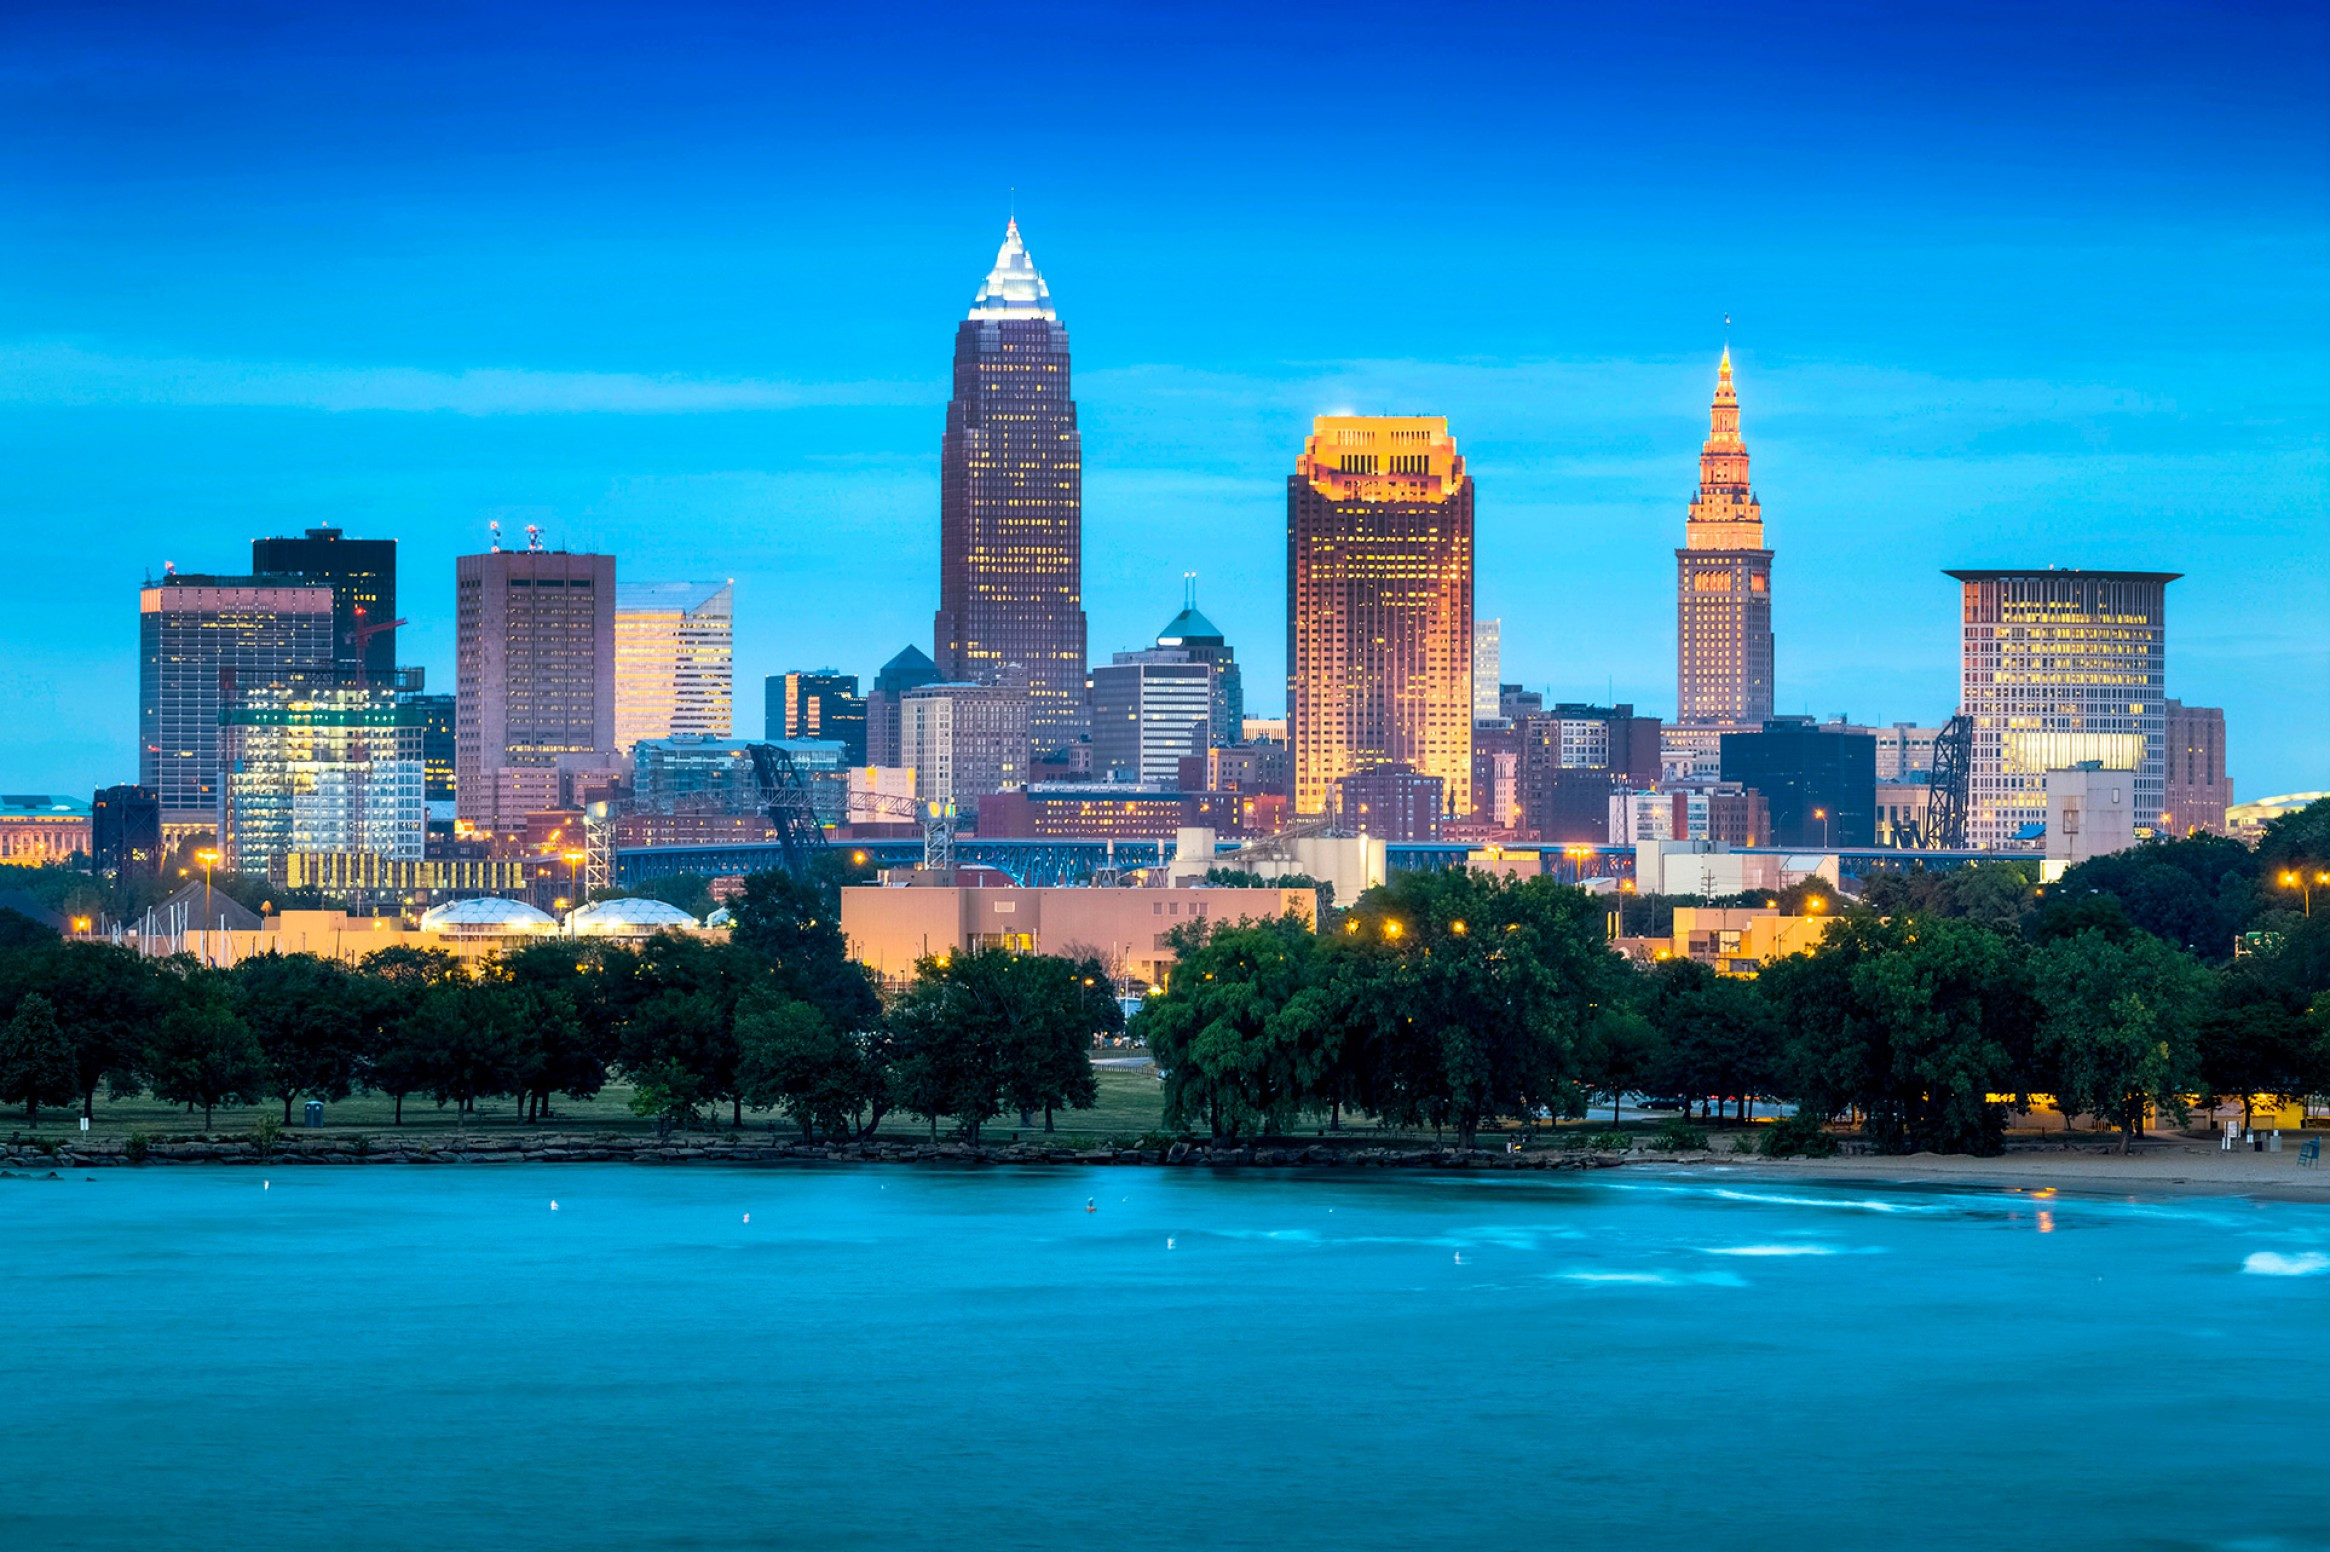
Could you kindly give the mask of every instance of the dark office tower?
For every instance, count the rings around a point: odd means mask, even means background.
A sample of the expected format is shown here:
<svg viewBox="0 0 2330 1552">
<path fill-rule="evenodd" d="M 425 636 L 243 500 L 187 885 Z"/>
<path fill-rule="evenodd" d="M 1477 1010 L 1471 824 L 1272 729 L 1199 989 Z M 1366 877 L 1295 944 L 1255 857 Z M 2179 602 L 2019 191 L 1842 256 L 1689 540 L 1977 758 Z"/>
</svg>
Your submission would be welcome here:
<svg viewBox="0 0 2330 1552">
<path fill-rule="evenodd" d="M 1750 484 L 1749 456 L 1740 434 L 1740 412 L 1726 347 L 1711 408 L 1711 431 L 1702 448 L 1700 490 L 1688 510 L 1686 547 L 1678 550 L 1678 723 L 1684 728 L 1756 730 L 1772 715 L 1774 655 L 1770 589 L 1773 552 L 1765 547 L 1760 507 Z"/>
<path fill-rule="evenodd" d="M 1768 805 L 1771 845 L 1808 849 L 1865 848 L 1875 845 L 1876 737 L 1868 732 L 1816 725 L 1807 718 L 1775 718 L 1757 732 L 1723 732 L 1720 741 L 1721 778 L 1762 795 Z"/>
<path fill-rule="evenodd" d="M 1081 600 L 1081 449 L 1070 379 L 1070 342 L 1014 223 L 956 338 L 953 383 L 942 452 L 941 604 L 934 621 L 935 661 L 948 681 L 996 683 L 1013 664 L 1025 668 L 1031 690 L 1031 734 L 1039 750 L 1073 741 L 1085 731 L 1086 622 Z"/>
<path fill-rule="evenodd" d="M 92 836 L 91 855 L 95 871 L 122 879 L 157 875 L 162 857 L 160 799 L 152 789 L 131 785 L 119 785 L 96 790 L 91 807 Z"/>
<path fill-rule="evenodd" d="M 836 740 L 844 746 L 842 764 L 853 767 L 867 764 L 867 701 L 857 694 L 858 677 L 830 668 L 768 676 L 765 681 L 765 736 L 768 740 Z"/>
<path fill-rule="evenodd" d="M 428 694 L 408 698 L 420 719 L 426 800 L 432 804 L 454 802 L 456 794 L 456 697 L 449 694 Z"/>
<path fill-rule="evenodd" d="M 1209 664 L 1212 670 L 1208 735 L 1211 747 L 1226 748 L 1243 742 L 1244 707 L 1241 671 L 1221 630 L 1196 608 L 1193 578 L 1187 586 L 1184 609 L 1159 633 L 1155 644 L 1158 649 L 1182 651 L 1191 661 Z"/>
<path fill-rule="evenodd" d="M 395 631 L 383 628 L 396 618 L 396 540 L 347 540 L 337 528 L 308 528 L 303 536 L 254 539 L 252 569 L 259 575 L 296 576 L 332 588 L 335 667 L 385 673 L 395 668 Z M 357 633 L 365 632 L 360 652 Z"/>
<path fill-rule="evenodd" d="M 292 672 L 332 663 L 333 595 L 328 587 L 295 577 L 166 574 L 140 588 L 140 785 L 158 794 L 164 825 L 178 831 L 218 824 L 222 757 L 220 733 L 221 711 L 238 689 L 281 682 Z"/>
<path fill-rule="evenodd" d="M 917 648 L 910 645 L 893 657 L 876 676 L 866 703 L 866 759 L 869 766 L 898 767 L 902 762 L 901 698 L 909 691 L 941 680 L 934 662 Z"/>
</svg>

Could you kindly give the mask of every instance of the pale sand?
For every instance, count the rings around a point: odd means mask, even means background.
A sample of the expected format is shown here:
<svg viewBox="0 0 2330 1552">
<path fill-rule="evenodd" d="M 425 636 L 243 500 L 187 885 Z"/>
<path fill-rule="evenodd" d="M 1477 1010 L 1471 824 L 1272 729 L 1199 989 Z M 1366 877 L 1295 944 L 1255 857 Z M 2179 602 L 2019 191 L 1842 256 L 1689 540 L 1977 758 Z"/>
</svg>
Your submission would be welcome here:
<svg viewBox="0 0 2330 1552">
<path fill-rule="evenodd" d="M 2223 1195 L 2330 1204 L 2330 1158 L 2310 1170 L 2298 1165 L 2298 1138 L 2285 1133 L 2282 1153 L 2222 1152 L 2212 1143 L 2188 1143 L 2178 1140 L 2149 1141 L 2127 1157 L 2089 1151 L 2015 1152 L 1992 1158 L 1929 1154 L 1889 1157 L 1841 1157 L 1816 1160 L 1707 1156 L 1702 1167 L 1731 1165 L 1760 1176 L 1863 1182 L 2059 1190 L 2101 1195 Z"/>
</svg>

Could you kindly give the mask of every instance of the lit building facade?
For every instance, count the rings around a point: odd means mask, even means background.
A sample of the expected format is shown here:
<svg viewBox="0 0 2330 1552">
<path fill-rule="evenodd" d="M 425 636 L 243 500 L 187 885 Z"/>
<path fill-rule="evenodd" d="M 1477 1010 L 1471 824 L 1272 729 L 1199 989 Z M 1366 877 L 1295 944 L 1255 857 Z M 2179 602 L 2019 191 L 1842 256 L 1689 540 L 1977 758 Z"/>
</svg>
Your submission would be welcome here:
<svg viewBox="0 0 2330 1552">
<path fill-rule="evenodd" d="M 1688 511 L 1685 548 L 1677 550 L 1678 721 L 1668 737 L 1678 745 L 1712 755 L 1722 729 L 1757 730 L 1773 712 L 1774 652 L 1770 595 L 1773 552 L 1765 546 L 1760 507 L 1750 481 L 1749 456 L 1740 433 L 1740 414 L 1727 347 L 1720 362 L 1708 437 L 1702 447 L 1700 488 Z"/>
<path fill-rule="evenodd" d="M 956 334 L 952 389 L 942 450 L 941 604 L 934 621 L 934 656 L 940 676 L 954 682 L 997 683 L 1013 665 L 1026 670 L 1032 737 L 1045 747 L 1072 741 L 1085 731 L 1086 620 L 1081 597 L 1081 443 L 1071 388 L 1069 339 L 1013 220 L 992 269 Z"/>
<path fill-rule="evenodd" d="M 858 677 L 828 668 L 769 676 L 765 682 L 765 726 L 767 738 L 835 740 L 844 746 L 847 765 L 867 764 L 867 701 L 858 694 Z"/>
<path fill-rule="evenodd" d="M 1337 781 L 1375 767 L 1399 764 L 1443 782 L 1444 801 L 1461 814 L 1471 810 L 1474 488 L 1443 417 L 1325 417 L 1318 417 L 1288 487 L 1288 724 L 1294 763 L 1294 806 L 1297 814 L 1326 814 Z"/>
<path fill-rule="evenodd" d="M 1154 644 L 1158 650 L 1183 652 L 1189 661 L 1204 663 L 1212 669 L 1207 740 L 1211 747 L 1223 747 L 1243 741 L 1244 705 L 1241 670 L 1223 632 L 1196 608 L 1193 579 L 1184 608 L 1158 635 Z"/>
<path fill-rule="evenodd" d="M 338 527 L 309 528 L 301 537 L 260 538 L 252 542 L 252 570 L 256 575 L 282 577 L 330 587 L 334 599 L 333 650 L 328 661 L 339 669 L 389 673 L 396 667 L 395 645 L 397 541 L 347 539 Z"/>
<path fill-rule="evenodd" d="M 160 798 L 150 789 L 128 784 L 96 789 L 90 808 L 92 866 L 100 873 L 123 879 L 158 876 L 163 857 Z"/>
<path fill-rule="evenodd" d="M 733 675 L 733 584 L 677 582 L 673 583 L 622 583 L 615 590 L 614 637 L 615 673 L 615 747 L 626 750 L 642 739 L 680 735 L 725 738 L 732 733 Z"/>
<path fill-rule="evenodd" d="M 1000 684 L 938 682 L 907 691 L 900 702 L 902 764 L 915 772 L 918 803 L 953 802 L 971 806 L 982 796 L 1026 784 L 1031 764 L 1030 695 L 1025 678 L 1014 671 Z"/>
<path fill-rule="evenodd" d="M 527 813 L 560 806 L 565 773 L 615 766 L 615 557 L 528 548 L 456 558 L 456 801 L 458 818 L 494 832 L 516 829 Z"/>
<path fill-rule="evenodd" d="M 1111 664 L 1094 667 L 1091 677 L 1093 774 L 1112 780 L 1175 784 L 1183 757 L 1202 757 L 1208 752 L 1213 715 L 1214 668 L 1178 648 L 1115 653 Z"/>
<path fill-rule="evenodd" d="M 1473 645 L 1473 719 L 1476 724 L 1497 721 L 1501 716 L 1501 619 L 1475 621 Z"/>
<path fill-rule="evenodd" d="M 77 799 L 51 794 L 0 794 L 0 866 L 66 866 L 94 856 L 91 807 Z"/>
<path fill-rule="evenodd" d="M 1373 766 L 1341 778 L 1335 784 L 1335 810 L 1339 830 L 1394 842 L 1427 842 L 1439 840 L 1445 802 L 1445 784 L 1440 777 L 1420 773 L 1401 765 Z"/>
<path fill-rule="evenodd" d="M 2173 837 L 2200 831 L 2228 834 L 2227 811 L 2234 806 L 2234 788 L 2226 770 L 2226 727 L 2223 709 L 2184 705 L 2180 700 L 2165 701 L 2164 726 L 2166 744 L 2163 806 L 2156 829 Z"/>
<path fill-rule="evenodd" d="M 2165 697 L 2165 590 L 2178 573 L 2042 570 L 1950 570 L 1962 588 L 1961 711 L 1972 720 L 1967 841 L 1980 849 L 2032 848 L 2047 817 L 2045 773 L 2090 763 L 2131 773 L 2135 814 L 2155 817 L 2164 811 L 2166 764 Z"/>
<path fill-rule="evenodd" d="M 427 826 L 422 725 L 407 691 L 418 670 L 382 675 L 327 669 L 293 673 L 271 683 L 240 686 L 221 716 L 225 776 L 218 831 L 224 867 L 264 875 L 287 853 L 365 853 L 416 862 L 424 856 Z"/>
<path fill-rule="evenodd" d="M 411 703 L 421 722 L 426 799 L 441 810 L 431 817 L 451 819 L 456 787 L 456 698 L 449 694 L 425 694 L 412 696 Z"/>
<path fill-rule="evenodd" d="M 334 596 L 331 587 L 282 578 L 166 574 L 140 590 L 140 785 L 157 793 L 166 828 L 184 831 L 217 824 L 221 789 L 220 713 L 231 688 L 283 683 L 292 672 L 334 663 Z"/>
</svg>

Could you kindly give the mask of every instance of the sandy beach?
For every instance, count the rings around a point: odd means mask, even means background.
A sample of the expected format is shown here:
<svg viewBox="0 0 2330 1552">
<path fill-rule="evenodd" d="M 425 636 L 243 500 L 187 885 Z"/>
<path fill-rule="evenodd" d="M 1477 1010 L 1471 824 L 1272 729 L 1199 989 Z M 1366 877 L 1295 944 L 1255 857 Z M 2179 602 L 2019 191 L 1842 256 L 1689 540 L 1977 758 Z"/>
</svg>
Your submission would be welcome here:
<svg viewBox="0 0 2330 1552">
<path fill-rule="evenodd" d="M 1901 1184 L 1944 1184 L 2100 1194 L 2164 1194 L 2229 1195 L 2330 1204 L 2330 1163 L 2303 1169 L 2298 1161 L 2299 1138 L 2286 1134 L 2281 1153 L 2223 1152 L 2215 1144 L 2168 1139 L 2149 1140 L 2129 1156 L 2081 1150 L 2012 1152 L 1995 1158 L 1926 1154 L 1902 1156 L 1740 1160 L 1742 1170 L 1760 1175 Z"/>
</svg>

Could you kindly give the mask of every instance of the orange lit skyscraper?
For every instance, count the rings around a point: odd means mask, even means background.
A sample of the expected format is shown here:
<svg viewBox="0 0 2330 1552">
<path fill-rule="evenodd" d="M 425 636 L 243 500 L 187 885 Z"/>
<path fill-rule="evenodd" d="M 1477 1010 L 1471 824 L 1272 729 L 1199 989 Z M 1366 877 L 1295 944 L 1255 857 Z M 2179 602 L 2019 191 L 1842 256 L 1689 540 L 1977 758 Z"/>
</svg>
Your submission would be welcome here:
<svg viewBox="0 0 2330 1552">
<path fill-rule="evenodd" d="M 1359 772 L 1397 764 L 1443 780 L 1445 800 L 1458 815 L 1471 808 L 1474 489 L 1443 417 L 1318 417 L 1288 487 L 1288 708 L 1297 813 L 1329 812 L 1336 780 Z"/>
<path fill-rule="evenodd" d="M 1015 664 L 1027 671 L 1031 732 L 1039 749 L 1071 741 L 1085 729 L 1086 620 L 1081 601 L 1081 453 L 1076 411 L 1071 395 L 1069 339 L 1013 220 L 991 271 L 958 329 L 942 456 L 941 604 L 934 621 L 934 659 L 944 680 L 998 684 Z"/>
<path fill-rule="evenodd" d="M 1718 734 L 1691 734 L 1693 728 L 1757 731 L 1772 713 L 1774 696 L 1774 642 L 1771 624 L 1770 576 L 1773 552 L 1765 547 L 1760 507 L 1750 484 L 1749 456 L 1740 435 L 1739 411 L 1727 347 L 1722 356 L 1711 412 L 1711 430 L 1702 450 L 1700 489 L 1688 512 L 1686 547 L 1678 550 L 1678 727 L 1669 739 L 1713 752 Z"/>
</svg>

